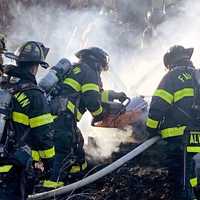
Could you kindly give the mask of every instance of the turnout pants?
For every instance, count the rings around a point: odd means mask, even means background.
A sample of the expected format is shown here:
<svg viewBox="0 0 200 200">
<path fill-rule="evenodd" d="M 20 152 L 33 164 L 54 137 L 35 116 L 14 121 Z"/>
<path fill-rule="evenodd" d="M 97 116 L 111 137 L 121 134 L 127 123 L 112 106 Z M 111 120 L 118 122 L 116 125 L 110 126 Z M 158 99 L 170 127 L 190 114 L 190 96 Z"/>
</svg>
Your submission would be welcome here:
<svg viewBox="0 0 200 200">
<path fill-rule="evenodd" d="M 87 168 L 87 164 L 85 160 L 85 153 L 83 147 L 84 141 L 81 133 L 77 126 L 75 121 L 73 115 L 64 113 L 66 114 L 64 114 L 59 116 L 59 117 L 55 122 L 55 136 L 54 138 L 56 154 L 55 158 L 54 169 L 54 175 L 53 179 L 57 181 L 61 181 L 65 182 L 67 180 L 67 176 L 70 175 L 74 175 L 79 174 Z"/>
<path fill-rule="evenodd" d="M 164 164 L 168 171 L 169 179 L 170 183 L 172 184 L 171 187 L 172 188 L 174 193 L 173 195 L 175 200 L 195 200 L 197 199 L 194 194 L 194 190 L 197 186 L 197 179 L 195 169 L 195 162 L 193 158 L 194 156 L 197 152 L 198 148 L 192 148 L 194 147 L 192 143 L 191 142 L 191 137 L 195 137 L 190 133 L 194 131 L 187 129 L 186 128 L 184 135 L 184 136 L 171 137 L 164 140 L 166 141 L 166 142 L 163 148 L 166 155 L 166 158 Z"/>
</svg>

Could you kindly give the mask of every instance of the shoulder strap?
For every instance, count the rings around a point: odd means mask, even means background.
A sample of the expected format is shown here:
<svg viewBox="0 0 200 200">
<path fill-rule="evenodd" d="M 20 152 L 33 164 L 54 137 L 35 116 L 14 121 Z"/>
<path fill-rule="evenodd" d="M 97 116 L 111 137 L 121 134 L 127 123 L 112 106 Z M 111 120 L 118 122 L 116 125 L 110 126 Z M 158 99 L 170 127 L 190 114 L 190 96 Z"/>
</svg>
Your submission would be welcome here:
<svg viewBox="0 0 200 200">
<path fill-rule="evenodd" d="M 44 92 L 41 88 L 34 84 L 30 83 L 25 83 L 23 84 L 19 84 L 11 85 L 9 89 L 8 89 L 11 94 L 16 94 L 18 92 L 23 92 L 29 90 L 38 90 L 42 92 L 43 94 Z"/>
</svg>

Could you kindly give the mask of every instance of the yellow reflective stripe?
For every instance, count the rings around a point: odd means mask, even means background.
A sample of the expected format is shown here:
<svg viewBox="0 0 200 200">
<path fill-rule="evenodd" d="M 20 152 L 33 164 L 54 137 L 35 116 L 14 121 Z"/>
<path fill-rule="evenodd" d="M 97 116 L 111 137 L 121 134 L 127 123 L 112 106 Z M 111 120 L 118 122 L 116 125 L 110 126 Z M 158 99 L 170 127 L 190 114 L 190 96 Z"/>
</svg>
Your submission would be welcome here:
<svg viewBox="0 0 200 200">
<path fill-rule="evenodd" d="M 183 127 L 178 127 L 163 129 L 161 132 L 162 138 L 165 138 L 178 136 L 183 135 L 184 131 L 186 127 L 187 126 L 181 126 Z"/>
<path fill-rule="evenodd" d="M 87 161 L 85 161 L 82 165 L 82 170 L 85 170 L 88 166 Z"/>
<path fill-rule="evenodd" d="M 67 106 L 68 109 L 74 114 L 75 114 L 75 105 L 70 101 L 68 101 Z M 80 121 L 80 120 L 82 117 L 82 115 L 78 109 L 77 110 L 77 116 L 76 116 L 78 121 Z"/>
<path fill-rule="evenodd" d="M 51 114 L 49 113 L 45 114 L 44 114 L 30 119 L 30 127 L 33 128 L 45 125 L 53 122 L 53 118 Z"/>
<path fill-rule="evenodd" d="M 80 111 L 77 111 L 77 119 L 79 122 L 82 117 L 82 113 L 81 115 Z"/>
<path fill-rule="evenodd" d="M 81 165 L 73 165 L 69 171 L 69 173 L 77 173 L 81 171 L 86 169 L 88 165 L 87 166 L 87 161 L 86 161 Z"/>
<path fill-rule="evenodd" d="M 68 101 L 67 106 L 67 107 L 74 115 L 75 105 L 70 101 Z"/>
<path fill-rule="evenodd" d="M 146 122 L 146 126 L 152 128 L 157 128 L 159 123 L 159 121 L 151 119 L 152 118 L 148 118 Z"/>
<path fill-rule="evenodd" d="M 69 78 L 65 78 L 64 83 L 70 86 L 75 90 L 78 92 L 81 91 L 81 84 L 76 81 L 76 80 Z"/>
<path fill-rule="evenodd" d="M 101 101 L 105 103 L 109 101 L 109 91 L 107 90 L 108 91 L 103 91 L 101 94 Z"/>
<path fill-rule="evenodd" d="M 99 92 L 100 90 L 99 91 L 99 86 L 96 84 L 92 83 L 88 83 L 81 86 L 83 87 L 81 89 L 82 93 L 89 91 L 92 91 L 90 90 L 95 91 Z"/>
<path fill-rule="evenodd" d="M 92 112 L 92 114 L 94 117 L 97 116 L 103 112 L 103 109 L 101 105 L 95 112 Z"/>
<path fill-rule="evenodd" d="M 56 115 L 52 115 L 53 120 L 57 119 L 59 117 Z"/>
<path fill-rule="evenodd" d="M 43 183 L 43 187 L 50 188 L 55 188 L 64 186 L 64 182 L 58 181 L 57 182 L 55 181 L 45 180 Z"/>
<path fill-rule="evenodd" d="M 4 166 L 0 166 L 0 173 L 6 173 L 10 171 L 13 166 L 14 165 L 2 165 Z"/>
<path fill-rule="evenodd" d="M 32 159 L 35 161 L 39 161 L 40 160 L 40 156 L 38 151 L 34 150 L 31 151 L 32 155 Z"/>
<path fill-rule="evenodd" d="M 194 89 L 192 88 L 185 88 L 180 90 L 179 90 L 174 93 L 174 102 L 176 102 L 180 100 L 185 97 L 189 97 L 194 96 Z"/>
<path fill-rule="evenodd" d="M 153 96 L 155 96 L 159 97 L 165 101 L 170 104 L 173 102 L 173 95 L 165 90 L 163 89 L 157 89 L 154 94 Z"/>
<path fill-rule="evenodd" d="M 196 176 L 195 178 L 191 178 L 190 181 L 190 183 L 192 187 L 196 187 L 198 183 L 197 180 Z"/>
<path fill-rule="evenodd" d="M 44 159 L 45 157 L 45 159 L 54 157 L 55 155 L 55 149 L 53 146 L 52 148 L 45 150 L 40 150 L 38 151 L 40 156 L 40 157 Z"/>
<path fill-rule="evenodd" d="M 27 126 L 29 125 L 29 117 L 26 115 L 22 113 L 17 112 L 13 112 L 12 115 L 12 117 L 13 121 Z"/>
<path fill-rule="evenodd" d="M 69 172 L 70 173 L 77 173 L 81 171 L 81 170 L 80 166 L 72 166 L 72 167 Z"/>
<path fill-rule="evenodd" d="M 187 152 L 200 153 L 200 147 L 196 146 L 187 146 Z"/>
</svg>

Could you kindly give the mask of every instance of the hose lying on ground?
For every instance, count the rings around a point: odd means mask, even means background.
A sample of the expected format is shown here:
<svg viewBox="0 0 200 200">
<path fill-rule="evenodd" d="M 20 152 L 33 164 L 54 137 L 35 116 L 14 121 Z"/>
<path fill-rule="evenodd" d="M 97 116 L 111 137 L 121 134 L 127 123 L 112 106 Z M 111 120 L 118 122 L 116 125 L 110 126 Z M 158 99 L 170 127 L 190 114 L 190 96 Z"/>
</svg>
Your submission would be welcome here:
<svg viewBox="0 0 200 200">
<path fill-rule="evenodd" d="M 66 186 L 59 188 L 46 192 L 36 194 L 32 195 L 29 196 L 28 200 L 35 200 L 35 199 L 39 200 L 48 198 L 63 194 L 64 194 L 70 191 L 80 188 L 97 180 L 112 172 L 118 168 L 144 151 L 158 141 L 160 138 L 159 136 L 155 136 L 148 140 L 143 143 L 122 157 L 96 173 L 89 176 L 81 180 Z"/>
</svg>

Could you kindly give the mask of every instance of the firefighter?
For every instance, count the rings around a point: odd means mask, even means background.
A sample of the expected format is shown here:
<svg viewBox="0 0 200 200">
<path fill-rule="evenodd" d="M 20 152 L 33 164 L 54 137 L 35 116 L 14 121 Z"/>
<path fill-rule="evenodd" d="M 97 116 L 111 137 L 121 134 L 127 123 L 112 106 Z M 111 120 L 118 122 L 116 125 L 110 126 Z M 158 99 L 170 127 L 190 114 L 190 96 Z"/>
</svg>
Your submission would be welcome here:
<svg viewBox="0 0 200 200">
<path fill-rule="evenodd" d="M 87 168 L 87 163 L 85 159 L 85 153 L 83 149 L 84 140 L 80 131 L 77 126 L 77 122 L 81 120 L 82 115 L 88 110 L 92 114 L 93 118 L 97 121 L 102 119 L 104 115 L 104 110 L 102 106 L 102 102 L 106 102 L 114 99 L 118 99 L 123 102 L 127 98 L 124 92 L 104 91 L 102 88 L 102 84 L 100 76 L 101 72 L 108 70 L 108 54 L 103 50 L 97 47 L 92 47 L 87 49 L 83 49 L 77 52 L 76 55 L 79 59 L 79 62 L 73 65 L 69 73 L 67 73 L 64 79 L 60 84 L 60 91 L 57 96 L 62 97 L 62 99 L 66 98 L 66 102 L 62 101 L 60 104 L 60 111 L 56 113 L 59 116 L 55 117 L 55 146 L 56 148 L 55 175 L 54 179 L 61 179 L 66 180 L 66 176 L 74 176 L 82 174 Z M 59 99 L 55 98 L 55 102 L 59 102 Z M 62 173 L 64 176 L 60 176 Z M 70 164 L 70 160 L 72 161 Z"/>
<path fill-rule="evenodd" d="M 189 144 L 188 139 L 190 136 L 189 128 L 198 127 L 198 123 L 196 123 L 195 112 L 192 105 L 195 97 L 195 87 L 194 75 L 195 69 L 191 61 L 191 57 L 193 53 L 193 48 L 185 48 L 182 46 L 172 46 L 164 56 L 164 64 L 168 71 L 168 72 L 161 81 L 152 98 L 148 118 L 146 122 L 147 129 L 151 135 L 159 134 L 164 140 L 164 145 L 163 149 L 166 155 L 165 162 L 165 166 L 168 170 L 170 179 L 174 189 L 174 199 L 186 199 L 188 200 L 195 199 L 192 188 L 197 187 L 197 180 L 194 173 L 194 164 L 192 160 L 193 155 L 195 154 L 197 149 L 192 147 L 188 147 Z"/>
<path fill-rule="evenodd" d="M 7 119 L 5 129 L 1 141 L 1 145 L 6 149 L 1 153 L 0 166 L 0 199 L 11 200 L 25 200 L 33 182 L 33 175 L 32 160 L 37 161 L 42 160 L 46 174 L 52 169 L 55 150 L 53 142 L 51 127 L 53 119 L 43 92 L 38 88 L 35 77 L 38 70 L 39 65 L 46 67 L 47 65 L 45 59 L 49 49 L 47 48 L 41 43 L 33 41 L 29 41 L 18 49 L 15 54 L 7 54 L 8 57 L 16 60 L 16 66 L 11 66 L 5 71 L 10 79 L 6 86 L 6 87 L 12 94 L 10 106 L 10 118 Z M 48 185 L 51 181 L 45 179 L 44 184 Z"/>
</svg>

